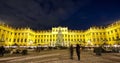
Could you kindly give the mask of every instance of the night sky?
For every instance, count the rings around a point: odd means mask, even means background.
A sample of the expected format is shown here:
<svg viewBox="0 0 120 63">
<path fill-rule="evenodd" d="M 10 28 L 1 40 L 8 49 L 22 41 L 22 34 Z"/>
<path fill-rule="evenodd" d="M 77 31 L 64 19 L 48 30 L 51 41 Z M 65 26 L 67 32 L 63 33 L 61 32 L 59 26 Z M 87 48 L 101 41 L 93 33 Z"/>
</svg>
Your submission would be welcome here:
<svg viewBox="0 0 120 63">
<path fill-rule="evenodd" d="M 10 25 L 14 27 L 30 27 L 35 30 L 39 30 L 46 29 L 44 30 L 51 29 L 52 27 L 63 26 L 68 27 L 70 29 L 78 29 L 82 30 L 83 29 L 87 29 L 91 26 L 98 26 L 111 24 L 111 23 L 120 19 L 120 0 L 0 0 L 0 22 L 3 22 Z"/>
</svg>

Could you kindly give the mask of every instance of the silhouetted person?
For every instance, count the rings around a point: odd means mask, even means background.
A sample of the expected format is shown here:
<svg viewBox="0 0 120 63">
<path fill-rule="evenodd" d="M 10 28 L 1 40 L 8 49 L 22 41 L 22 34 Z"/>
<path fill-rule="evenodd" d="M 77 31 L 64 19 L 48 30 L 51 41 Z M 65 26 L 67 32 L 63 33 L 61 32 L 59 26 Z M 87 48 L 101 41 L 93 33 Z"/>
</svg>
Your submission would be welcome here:
<svg viewBox="0 0 120 63">
<path fill-rule="evenodd" d="M 41 47 L 38 47 L 38 52 L 42 51 L 41 50 Z"/>
<path fill-rule="evenodd" d="M 4 46 L 1 46 L 0 49 L 0 55 L 3 56 L 4 56 L 5 50 Z"/>
<path fill-rule="evenodd" d="M 96 49 L 98 49 L 97 52 L 98 56 L 101 56 L 102 50 L 102 46 L 100 46 Z"/>
<path fill-rule="evenodd" d="M 80 47 L 78 43 L 76 46 L 76 51 L 79 62 L 80 60 Z"/>
<path fill-rule="evenodd" d="M 95 52 L 97 56 L 101 56 L 102 51 L 102 47 L 100 45 L 99 47 L 95 47 L 94 50 L 94 54 Z"/>
<path fill-rule="evenodd" d="M 70 59 L 73 59 L 73 51 L 74 53 L 73 49 L 73 45 L 70 45 Z"/>
</svg>

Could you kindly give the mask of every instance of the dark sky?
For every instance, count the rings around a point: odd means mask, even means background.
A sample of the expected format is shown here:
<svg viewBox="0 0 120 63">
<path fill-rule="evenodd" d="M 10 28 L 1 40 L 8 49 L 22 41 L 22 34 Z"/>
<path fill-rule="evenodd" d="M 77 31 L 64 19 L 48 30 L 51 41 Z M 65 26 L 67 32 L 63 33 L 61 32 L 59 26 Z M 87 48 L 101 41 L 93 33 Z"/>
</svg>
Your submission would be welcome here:
<svg viewBox="0 0 120 63">
<path fill-rule="evenodd" d="M 36 30 L 39 29 L 50 29 L 54 26 L 66 26 L 70 28 L 68 29 L 87 29 L 91 26 L 96 25 L 96 26 L 105 25 L 109 24 L 115 21 L 120 19 L 120 0 L 0 0 L 0 21 L 13 26 L 19 27 L 23 27 L 28 26 Z"/>
</svg>

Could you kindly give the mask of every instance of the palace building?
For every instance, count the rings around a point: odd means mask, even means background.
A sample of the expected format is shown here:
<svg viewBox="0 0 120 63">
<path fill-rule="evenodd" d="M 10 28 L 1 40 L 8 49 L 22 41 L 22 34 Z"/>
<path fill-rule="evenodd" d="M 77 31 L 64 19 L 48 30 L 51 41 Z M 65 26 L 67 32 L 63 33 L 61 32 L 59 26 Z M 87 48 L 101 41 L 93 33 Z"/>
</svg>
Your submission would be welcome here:
<svg viewBox="0 0 120 63">
<path fill-rule="evenodd" d="M 78 43 L 83 45 L 84 46 L 91 46 L 105 44 L 111 45 L 120 44 L 120 21 L 117 21 L 109 25 L 102 27 L 104 26 L 98 26 L 100 27 L 95 26 L 88 28 L 90 29 L 84 30 L 71 30 L 67 28 L 69 27 L 52 27 L 52 29 L 50 30 L 43 30 L 35 31 L 29 28 L 30 27 L 22 28 L 14 28 L 3 23 L 0 23 L 0 45 L 8 46 L 12 46 L 16 45 L 21 46 L 52 46 L 50 47 L 59 46 L 64 46 L 68 47 L 70 44 L 74 44 Z"/>
</svg>

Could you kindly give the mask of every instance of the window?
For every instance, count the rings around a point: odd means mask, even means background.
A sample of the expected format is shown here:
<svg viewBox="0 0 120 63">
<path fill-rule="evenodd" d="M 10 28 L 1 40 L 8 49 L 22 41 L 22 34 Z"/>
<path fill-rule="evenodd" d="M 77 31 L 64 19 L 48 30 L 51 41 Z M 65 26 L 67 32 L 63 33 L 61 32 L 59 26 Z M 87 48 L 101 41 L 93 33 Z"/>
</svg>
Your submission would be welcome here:
<svg viewBox="0 0 120 63">
<path fill-rule="evenodd" d="M 99 41 L 99 38 L 97 38 L 97 41 Z"/>
<path fill-rule="evenodd" d="M 67 37 L 66 33 L 64 36 L 65 37 Z"/>
<path fill-rule="evenodd" d="M 109 41 L 111 41 L 111 38 L 109 38 Z"/>
<path fill-rule="evenodd" d="M 55 37 L 55 35 L 52 36 Z"/>
<path fill-rule="evenodd" d="M 21 42 L 23 42 L 23 39 L 21 39 Z"/>
<path fill-rule="evenodd" d="M 103 38 L 100 39 L 103 40 Z"/>
<path fill-rule="evenodd" d="M 27 42 L 27 39 L 25 39 L 25 42 Z"/>
<path fill-rule="evenodd" d="M 115 40 L 113 36 L 112 39 L 113 40 Z"/>
<path fill-rule="evenodd" d="M 15 35 L 17 34 L 16 32 Z"/>
<path fill-rule="evenodd" d="M 38 42 L 33 42 L 36 44 Z"/>
<path fill-rule="evenodd" d="M 67 39 L 64 40 L 67 41 Z"/>
<path fill-rule="evenodd" d="M 73 40 L 76 41 L 76 39 Z"/>
<path fill-rule="evenodd" d="M 64 39 L 63 40 L 64 42 Z"/>
<path fill-rule="evenodd" d="M 17 34 L 20 35 L 20 33 Z"/>
<path fill-rule="evenodd" d="M 112 29 L 111 32 L 112 33 L 113 33 Z"/>
<path fill-rule="evenodd" d="M 94 41 L 96 41 L 95 37 L 93 40 Z"/>
<path fill-rule="evenodd" d="M 19 42 L 19 39 L 17 39 L 17 42 Z"/>
<path fill-rule="evenodd" d="M 115 32 L 117 32 L 117 29 L 115 29 Z"/>
<path fill-rule="evenodd" d="M 73 36 L 76 37 L 76 35 Z"/>
<path fill-rule="evenodd" d="M 70 35 L 67 36 L 70 37 Z"/>
<path fill-rule="evenodd" d="M 46 40 L 47 39 L 44 39 L 44 43 Z"/>
<path fill-rule="evenodd" d="M 16 40 L 15 38 L 13 42 L 16 42 Z"/>
<path fill-rule="evenodd" d="M 98 33 L 95 34 L 98 35 Z"/>
<path fill-rule="evenodd" d="M 43 35 L 40 36 L 43 37 Z"/>
<path fill-rule="evenodd" d="M 83 37 L 85 37 L 84 34 Z"/>
<path fill-rule="evenodd" d="M 105 35 L 105 32 L 102 33 Z"/>
<path fill-rule="evenodd" d="M 9 39 L 9 42 L 11 42 L 11 39 Z"/>
<path fill-rule="evenodd" d="M 46 36 L 49 37 L 49 35 Z"/>
<path fill-rule="evenodd" d="M 67 40 L 70 41 L 70 39 Z"/>
<path fill-rule="evenodd" d="M 35 43 L 37 40 L 38 39 L 35 39 Z"/>
<path fill-rule="evenodd" d="M 43 36 L 46 37 L 46 35 Z"/>
<path fill-rule="evenodd" d="M 41 38 L 41 43 L 43 41 Z"/>
<path fill-rule="evenodd" d="M 9 34 L 9 30 L 7 33 Z"/>
<path fill-rule="evenodd" d="M 52 41 L 52 39 L 49 40 Z"/>
</svg>

